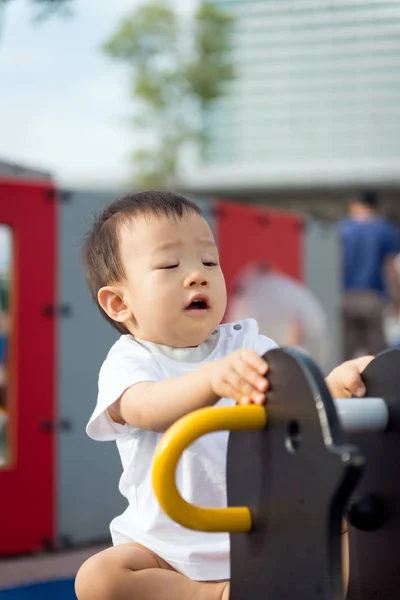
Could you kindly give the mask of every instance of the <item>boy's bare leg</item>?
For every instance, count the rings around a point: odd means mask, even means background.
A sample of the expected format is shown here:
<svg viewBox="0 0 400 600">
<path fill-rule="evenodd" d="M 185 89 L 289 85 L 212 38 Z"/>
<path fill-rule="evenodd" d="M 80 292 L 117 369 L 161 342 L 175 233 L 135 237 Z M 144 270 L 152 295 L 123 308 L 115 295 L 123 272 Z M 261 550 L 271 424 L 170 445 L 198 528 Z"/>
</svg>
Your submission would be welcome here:
<svg viewBox="0 0 400 600">
<path fill-rule="evenodd" d="M 220 600 L 229 600 L 229 583 L 225 581 L 221 582 L 202 582 L 194 581 L 177 572 L 165 561 L 140 545 L 127 543 L 110 548 L 88 559 L 80 569 L 76 578 L 75 589 L 78 600 L 155 600 Z"/>
</svg>

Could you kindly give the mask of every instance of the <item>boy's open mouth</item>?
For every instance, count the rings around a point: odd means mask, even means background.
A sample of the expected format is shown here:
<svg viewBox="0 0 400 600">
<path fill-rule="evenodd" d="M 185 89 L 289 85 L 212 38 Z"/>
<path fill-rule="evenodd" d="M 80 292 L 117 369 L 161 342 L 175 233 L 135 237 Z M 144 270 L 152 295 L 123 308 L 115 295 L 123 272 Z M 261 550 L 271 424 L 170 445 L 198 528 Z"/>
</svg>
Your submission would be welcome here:
<svg viewBox="0 0 400 600">
<path fill-rule="evenodd" d="M 190 311 L 199 310 L 204 311 L 208 309 L 209 307 L 209 301 L 207 296 L 203 295 L 196 295 L 190 300 L 188 304 L 186 304 L 185 309 L 186 311 Z"/>
</svg>

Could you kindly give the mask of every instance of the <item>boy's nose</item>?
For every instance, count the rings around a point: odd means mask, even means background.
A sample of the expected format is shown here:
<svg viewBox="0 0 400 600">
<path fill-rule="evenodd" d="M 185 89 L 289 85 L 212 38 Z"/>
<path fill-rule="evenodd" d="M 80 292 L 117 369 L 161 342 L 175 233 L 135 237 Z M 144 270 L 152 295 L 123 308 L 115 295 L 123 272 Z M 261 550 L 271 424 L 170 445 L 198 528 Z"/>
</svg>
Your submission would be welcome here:
<svg viewBox="0 0 400 600">
<path fill-rule="evenodd" d="M 186 277 L 185 282 L 184 281 L 185 288 L 189 288 L 195 286 L 202 286 L 204 287 L 208 285 L 208 280 L 205 276 L 204 274 L 199 271 L 195 271 Z"/>
</svg>

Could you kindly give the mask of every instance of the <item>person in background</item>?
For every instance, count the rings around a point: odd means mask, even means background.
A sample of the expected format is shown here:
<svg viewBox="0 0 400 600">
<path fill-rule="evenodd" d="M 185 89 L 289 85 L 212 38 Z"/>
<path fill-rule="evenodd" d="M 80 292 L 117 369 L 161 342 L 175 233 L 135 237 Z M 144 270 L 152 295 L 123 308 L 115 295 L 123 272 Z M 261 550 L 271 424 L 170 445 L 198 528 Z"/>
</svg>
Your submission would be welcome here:
<svg viewBox="0 0 400 600">
<path fill-rule="evenodd" d="M 400 251 L 400 231 L 394 223 L 378 214 L 378 194 L 373 191 L 364 191 L 351 196 L 348 202 L 348 215 L 338 223 L 342 250 L 344 294 L 342 300 L 342 308 L 344 347 L 344 361 L 366 352 L 376 354 L 386 348 L 383 322 L 385 309 L 390 299 L 398 312 L 400 305 L 400 284 L 394 260 Z"/>
</svg>

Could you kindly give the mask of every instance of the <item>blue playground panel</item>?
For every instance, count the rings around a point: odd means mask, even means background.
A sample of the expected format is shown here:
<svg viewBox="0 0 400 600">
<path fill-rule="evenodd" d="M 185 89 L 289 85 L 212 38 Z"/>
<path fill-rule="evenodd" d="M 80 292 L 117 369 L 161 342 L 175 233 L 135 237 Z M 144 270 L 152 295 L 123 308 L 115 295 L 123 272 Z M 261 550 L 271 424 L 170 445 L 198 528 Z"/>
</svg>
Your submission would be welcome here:
<svg viewBox="0 0 400 600">
<path fill-rule="evenodd" d="M 76 596 L 74 590 L 74 579 L 65 579 L 49 582 L 41 583 L 3 590 L 0 591 L 0 600 L 76 600 Z"/>
</svg>

